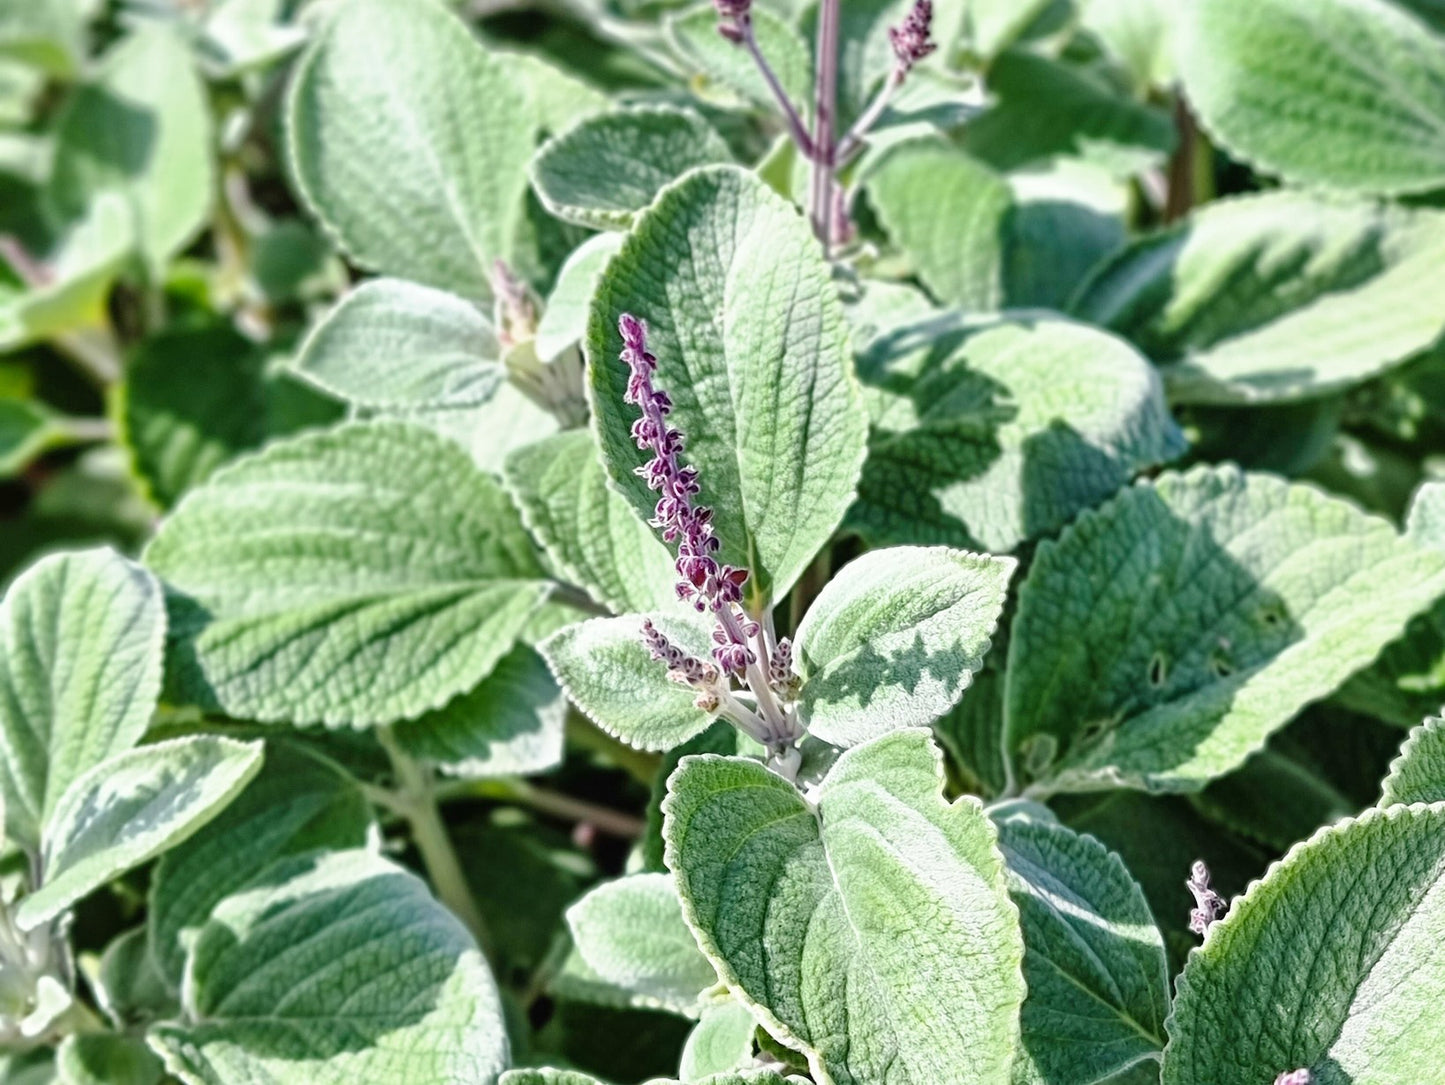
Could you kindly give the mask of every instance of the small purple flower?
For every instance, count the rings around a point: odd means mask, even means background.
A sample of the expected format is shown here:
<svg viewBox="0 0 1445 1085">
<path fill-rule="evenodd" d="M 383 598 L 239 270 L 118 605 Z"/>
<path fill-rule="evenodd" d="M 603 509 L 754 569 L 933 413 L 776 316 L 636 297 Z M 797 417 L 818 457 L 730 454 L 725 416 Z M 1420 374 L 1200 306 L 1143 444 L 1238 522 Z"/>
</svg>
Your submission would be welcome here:
<svg viewBox="0 0 1445 1085">
<path fill-rule="evenodd" d="M 1315 1077 L 1307 1067 L 1282 1073 L 1275 1079 L 1274 1085 L 1314 1085 Z"/>
<path fill-rule="evenodd" d="M 1211 888 L 1209 870 L 1203 861 L 1196 861 L 1192 866 L 1190 878 L 1186 881 L 1186 885 L 1194 898 L 1196 907 L 1191 911 L 1189 929 L 1195 934 L 1203 936 L 1212 924 L 1220 919 L 1228 909 L 1227 903 Z"/>
<path fill-rule="evenodd" d="M 936 46 L 930 39 L 932 16 L 933 12 L 931 0 L 917 0 L 901 25 L 889 29 L 889 36 L 899 71 L 906 73 L 916 63 L 935 51 Z"/>
<path fill-rule="evenodd" d="M 701 613 L 711 611 L 716 617 L 714 658 L 725 673 L 740 673 L 758 660 L 747 639 L 757 635 L 757 624 L 736 612 L 749 571 L 718 562 L 714 556 L 721 546 L 712 529 L 712 510 L 706 506 L 694 506 L 691 499 L 700 492 L 698 471 L 680 460 L 686 442 L 682 432 L 666 424 L 673 405 L 667 394 L 652 385 L 658 361 L 647 349 L 645 323 L 631 314 L 622 314 L 618 326 L 625 345 L 619 357 L 630 369 L 624 401 L 639 408 L 642 414 L 630 430 L 639 450 L 651 452 L 653 458 L 635 471 L 659 497 L 650 523 L 668 543 L 676 543 L 677 596 Z"/>
<path fill-rule="evenodd" d="M 778 642 L 768 661 L 768 682 L 773 691 L 780 696 L 790 699 L 797 693 L 798 681 L 793 669 L 793 646 L 790 638 L 782 638 Z"/>
</svg>

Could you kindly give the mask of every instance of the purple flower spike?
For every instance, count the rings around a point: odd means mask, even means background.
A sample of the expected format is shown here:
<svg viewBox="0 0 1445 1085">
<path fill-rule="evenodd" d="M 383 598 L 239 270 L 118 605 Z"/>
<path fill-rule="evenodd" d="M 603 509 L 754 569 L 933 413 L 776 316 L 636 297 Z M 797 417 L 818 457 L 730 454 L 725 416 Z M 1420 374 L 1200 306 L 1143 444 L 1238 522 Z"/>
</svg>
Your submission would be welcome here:
<svg viewBox="0 0 1445 1085">
<path fill-rule="evenodd" d="M 1302 1068 L 1297 1070 L 1281 1073 L 1275 1080 L 1274 1085 L 1314 1085 L 1315 1080 L 1314 1076 L 1310 1070 Z"/>
<path fill-rule="evenodd" d="M 780 696 L 790 699 L 798 691 L 798 679 L 793 670 L 793 646 L 790 638 L 781 638 L 777 643 L 768 662 L 768 681 L 772 690 Z"/>
<path fill-rule="evenodd" d="M 1228 908 L 1227 903 L 1211 888 L 1209 868 L 1201 861 L 1196 861 L 1192 866 L 1191 875 L 1186 884 L 1194 898 L 1196 907 L 1191 911 L 1189 929 L 1194 933 L 1201 936 L 1205 935 L 1210 926 L 1224 915 Z"/>
<path fill-rule="evenodd" d="M 889 29 L 889 36 L 899 70 L 905 73 L 916 63 L 935 51 L 936 46 L 930 39 L 932 16 L 933 12 L 931 0 L 917 0 L 908 15 L 900 25 Z"/>
<path fill-rule="evenodd" d="M 652 452 L 653 459 L 635 471 L 659 497 L 650 524 L 659 530 L 664 540 L 677 545 L 677 596 L 700 612 L 712 611 L 717 617 L 714 658 L 725 673 L 740 673 L 758 660 L 746 638 L 756 634 L 756 625 L 734 611 L 749 575 L 748 571 L 719 563 L 713 555 L 721 548 L 712 528 L 712 509 L 693 505 L 692 498 L 700 492 L 699 472 L 679 459 L 686 443 L 682 433 L 665 422 L 673 404 L 667 394 L 653 386 L 658 360 L 647 348 L 645 322 L 630 314 L 621 315 L 618 326 L 625 345 L 619 357 L 630 369 L 624 401 L 639 408 L 642 416 L 632 425 L 631 434 L 639 449 Z"/>
</svg>

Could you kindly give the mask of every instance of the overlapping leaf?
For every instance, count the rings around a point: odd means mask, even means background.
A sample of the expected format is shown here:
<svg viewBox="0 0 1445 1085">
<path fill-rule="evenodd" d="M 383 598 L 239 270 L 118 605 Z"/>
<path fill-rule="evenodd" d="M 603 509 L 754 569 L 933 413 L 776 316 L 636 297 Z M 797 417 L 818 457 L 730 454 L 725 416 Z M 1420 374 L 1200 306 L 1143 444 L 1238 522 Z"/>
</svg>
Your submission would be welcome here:
<svg viewBox="0 0 1445 1085">
<path fill-rule="evenodd" d="M 1383 784 L 1380 806 L 1388 806 L 1404 803 L 1445 803 L 1445 718 L 1432 717 L 1411 731 Z"/>
</svg>

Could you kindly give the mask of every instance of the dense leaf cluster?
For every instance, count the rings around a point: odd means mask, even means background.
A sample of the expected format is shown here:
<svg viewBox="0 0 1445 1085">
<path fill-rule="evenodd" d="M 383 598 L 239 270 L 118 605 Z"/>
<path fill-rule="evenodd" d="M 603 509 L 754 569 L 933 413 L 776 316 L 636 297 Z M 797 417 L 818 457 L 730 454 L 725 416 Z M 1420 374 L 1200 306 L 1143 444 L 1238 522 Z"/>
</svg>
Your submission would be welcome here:
<svg viewBox="0 0 1445 1085">
<path fill-rule="evenodd" d="M 0 1085 L 1445 1085 L 1445 207 L 1445 3 L 1435 0 L 595 0 L 539 5 L 428 0 L 0 0 L 0 641 Z"/>
</svg>

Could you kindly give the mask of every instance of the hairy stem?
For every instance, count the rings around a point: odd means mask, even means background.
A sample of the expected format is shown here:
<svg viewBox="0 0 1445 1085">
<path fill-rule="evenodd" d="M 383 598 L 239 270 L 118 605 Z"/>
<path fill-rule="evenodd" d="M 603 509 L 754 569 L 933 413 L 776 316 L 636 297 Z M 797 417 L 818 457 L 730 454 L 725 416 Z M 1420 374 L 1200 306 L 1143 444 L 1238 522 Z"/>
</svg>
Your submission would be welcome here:
<svg viewBox="0 0 1445 1085">
<path fill-rule="evenodd" d="M 848 164 L 862 148 L 864 139 L 877 121 L 904 80 L 906 73 L 901 67 L 895 67 L 872 101 L 854 123 L 838 144 L 834 164 L 837 169 Z"/>
<path fill-rule="evenodd" d="M 815 91 L 812 168 L 809 207 L 810 216 L 816 234 L 823 243 L 825 256 L 831 255 L 833 214 L 834 126 L 835 120 L 840 0 L 821 0 L 818 18 L 816 57 L 817 71 Z"/>
<path fill-rule="evenodd" d="M 495 961 L 495 950 L 479 908 L 468 886 L 458 858 L 440 816 L 429 771 L 401 749 L 389 727 L 378 729 L 378 738 L 392 764 L 397 786 L 395 809 L 407 820 L 414 842 L 438 898 L 471 932 L 488 960 Z"/>
<path fill-rule="evenodd" d="M 776 100 L 783 115 L 791 137 L 802 154 L 810 159 L 814 157 L 814 146 L 802 119 L 765 56 L 758 45 L 751 18 L 745 15 L 736 21 L 736 26 L 741 36 L 741 42 L 748 51 Z"/>
</svg>

